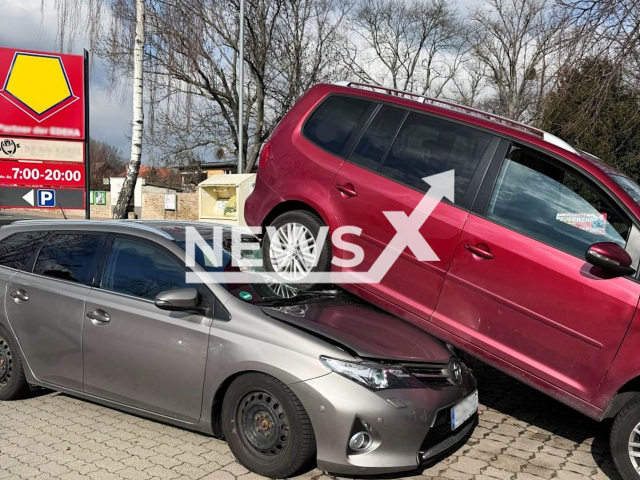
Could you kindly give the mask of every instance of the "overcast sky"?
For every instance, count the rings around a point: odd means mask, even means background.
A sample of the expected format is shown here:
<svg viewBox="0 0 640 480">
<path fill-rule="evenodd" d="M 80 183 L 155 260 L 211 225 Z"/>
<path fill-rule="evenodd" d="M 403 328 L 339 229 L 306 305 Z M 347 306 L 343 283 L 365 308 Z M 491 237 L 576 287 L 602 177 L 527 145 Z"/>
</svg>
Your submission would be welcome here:
<svg viewBox="0 0 640 480">
<path fill-rule="evenodd" d="M 107 142 L 121 149 L 125 157 L 128 158 L 130 149 L 131 94 L 128 82 L 123 82 L 115 91 L 109 91 L 105 76 L 105 69 L 98 58 L 91 73 L 90 94 L 90 133 L 92 138 Z M 57 16 L 53 6 L 54 0 L 45 1 L 44 16 L 41 11 L 41 0 L 0 0 L 2 4 L 2 21 L 0 25 L 0 47 L 6 47 L 48 51 L 54 51 L 56 47 Z M 458 0 L 458 4 L 462 12 L 466 12 L 468 6 L 475 4 L 478 0 Z M 74 53 L 81 54 L 85 45 L 82 39 L 77 39 Z"/>
</svg>

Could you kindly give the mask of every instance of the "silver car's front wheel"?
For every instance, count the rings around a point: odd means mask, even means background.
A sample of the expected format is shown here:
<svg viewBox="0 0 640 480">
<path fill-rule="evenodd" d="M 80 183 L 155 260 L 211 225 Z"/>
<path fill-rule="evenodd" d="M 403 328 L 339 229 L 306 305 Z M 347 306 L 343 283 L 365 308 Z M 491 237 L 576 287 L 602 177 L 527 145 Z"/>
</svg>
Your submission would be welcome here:
<svg viewBox="0 0 640 480">
<path fill-rule="evenodd" d="M 279 274 L 285 281 L 297 282 L 303 280 L 314 268 L 317 264 L 318 256 L 318 250 L 315 237 L 308 228 L 299 223 L 292 222 L 284 224 L 277 229 L 270 243 L 269 254 L 270 262 L 275 272 Z"/>
<path fill-rule="evenodd" d="M 267 375 L 253 372 L 242 375 L 232 382 L 225 395 L 222 407 L 222 422 L 223 432 L 231 450 L 239 462 L 253 472 L 271 478 L 286 478 L 300 471 L 315 457 L 316 445 L 313 427 L 306 411 L 297 397 L 288 387 L 276 379 Z"/>
</svg>

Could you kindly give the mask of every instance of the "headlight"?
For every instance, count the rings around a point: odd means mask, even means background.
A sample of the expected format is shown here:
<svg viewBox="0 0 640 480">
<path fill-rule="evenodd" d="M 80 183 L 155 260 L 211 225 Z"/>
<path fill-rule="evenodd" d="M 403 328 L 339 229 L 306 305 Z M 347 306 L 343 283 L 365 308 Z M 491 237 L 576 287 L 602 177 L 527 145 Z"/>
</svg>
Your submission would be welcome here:
<svg viewBox="0 0 640 480">
<path fill-rule="evenodd" d="M 420 381 L 401 367 L 393 366 L 386 366 L 371 362 L 356 363 L 339 360 L 327 357 L 320 357 L 321 362 L 331 370 L 343 376 L 374 390 L 393 389 L 422 388 L 426 387 Z"/>
</svg>

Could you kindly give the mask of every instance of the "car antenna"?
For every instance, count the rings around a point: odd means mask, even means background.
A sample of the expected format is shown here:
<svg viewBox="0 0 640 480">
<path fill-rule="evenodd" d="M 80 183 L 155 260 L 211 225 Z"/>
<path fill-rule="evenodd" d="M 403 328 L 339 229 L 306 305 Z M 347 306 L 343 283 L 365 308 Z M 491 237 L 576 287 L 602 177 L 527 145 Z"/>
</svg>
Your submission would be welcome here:
<svg viewBox="0 0 640 480">
<path fill-rule="evenodd" d="M 66 221 L 67 219 L 67 217 L 60 203 L 61 202 L 58 202 L 58 206 L 60 209 L 63 216 Z"/>
</svg>

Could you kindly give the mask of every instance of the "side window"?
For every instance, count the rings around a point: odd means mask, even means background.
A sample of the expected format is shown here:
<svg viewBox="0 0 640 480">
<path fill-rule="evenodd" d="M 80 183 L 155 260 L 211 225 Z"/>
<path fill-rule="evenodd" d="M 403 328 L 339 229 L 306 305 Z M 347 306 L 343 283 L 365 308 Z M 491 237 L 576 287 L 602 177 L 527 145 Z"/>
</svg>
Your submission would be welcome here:
<svg viewBox="0 0 640 480">
<path fill-rule="evenodd" d="M 372 104 L 368 101 L 356 98 L 339 96 L 330 96 L 315 111 L 306 123 L 303 130 L 304 135 L 311 141 L 322 148 L 336 155 L 341 155 L 346 145 L 357 132 L 358 127 L 364 119 L 365 115 Z"/>
<path fill-rule="evenodd" d="M 49 232 L 39 231 L 35 232 L 24 232 L 12 234 L 0 241 L 0 265 L 3 266 L 21 270 L 27 262 L 41 245 Z"/>
<path fill-rule="evenodd" d="M 421 178 L 455 169 L 455 200 L 461 200 L 474 173 L 492 138 L 490 134 L 456 123 L 418 113 L 412 112 L 405 120 L 382 166 L 380 174 L 425 193 L 429 187 Z"/>
<path fill-rule="evenodd" d="M 34 266 L 34 273 L 46 276 L 89 285 L 91 282 L 97 257 L 100 251 L 103 237 L 98 235 L 68 233 L 60 233 L 52 236 L 42 248 Z"/>
<path fill-rule="evenodd" d="M 101 288 L 107 290 L 152 300 L 162 291 L 193 286 L 186 284 L 185 266 L 163 248 L 154 246 L 148 243 L 125 238 L 116 238 L 112 245 L 101 282 Z"/>
<path fill-rule="evenodd" d="M 382 160 L 391 143 L 399 125 L 405 114 L 405 110 L 387 105 L 383 105 L 379 110 L 373 120 L 367 128 L 354 150 L 349 160 L 350 162 L 371 170 L 377 171 Z"/>
<path fill-rule="evenodd" d="M 521 232 L 578 256 L 583 257 L 589 246 L 598 242 L 611 241 L 625 247 L 632 223 L 604 193 L 592 186 L 574 173 L 562 168 L 549 159 L 542 155 L 524 148 L 517 148 L 511 152 L 504 161 L 488 208 L 487 217 Z"/>
</svg>

